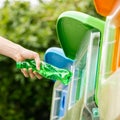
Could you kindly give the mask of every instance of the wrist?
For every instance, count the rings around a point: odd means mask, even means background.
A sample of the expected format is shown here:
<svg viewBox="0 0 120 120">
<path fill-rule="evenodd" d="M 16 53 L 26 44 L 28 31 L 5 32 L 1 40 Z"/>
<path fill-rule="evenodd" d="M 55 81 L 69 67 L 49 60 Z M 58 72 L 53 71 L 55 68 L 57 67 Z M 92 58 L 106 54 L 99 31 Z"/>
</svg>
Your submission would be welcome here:
<svg viewBox="0 0 120 120">
<path fill-rule="evenodd" d="M 24 48 L 21 46 L 17 44 L 16 47 L 16 51 L 13 57 L 13 59 L 17 62 L 18 61 L 22 61 L 23 60 L 22 53 L 22 52 Z"/>
</svg>

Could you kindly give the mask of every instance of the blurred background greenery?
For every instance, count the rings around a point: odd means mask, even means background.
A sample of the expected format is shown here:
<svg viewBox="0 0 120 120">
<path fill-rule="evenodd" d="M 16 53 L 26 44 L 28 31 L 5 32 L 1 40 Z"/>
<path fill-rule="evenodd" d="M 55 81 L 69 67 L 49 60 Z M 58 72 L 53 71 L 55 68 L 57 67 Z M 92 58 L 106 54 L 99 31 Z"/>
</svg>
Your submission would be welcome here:
<svg viewBox="0 0 120 120">
<path fill-rule="evenodd" d="M 62 12 L 70 10 L 74 10 L 83 12 L 93 16 L 103 18 L 97 14 L 94 7 L 93 0 L 51 0 L 51 2 L 44 2 L 40 0 L 39 1 L 37 6 L 31 6 L 29 2 L 22 2 L 19 0 L 15 0 L 11 3 L 9 0 L 5 0 L 4 6 L 0 8 L 0 35 L 6 38 L 27 48 L 40 53 L 41 58 L 43 61 L 45 51 L 49 48 L 55 46 L 60 48 L 60 44 L 56 32 L 56 21 L 58 17 Z M 20 71 L 16 69 L 15 62 L 9 58 L 0 55 L 0 120 L 49 120 L 51 106 L 52 94 L 53 87 L 54 83 L 44 78 L 41 80 L 35 79 L 25 78 Z"/>
</svg>

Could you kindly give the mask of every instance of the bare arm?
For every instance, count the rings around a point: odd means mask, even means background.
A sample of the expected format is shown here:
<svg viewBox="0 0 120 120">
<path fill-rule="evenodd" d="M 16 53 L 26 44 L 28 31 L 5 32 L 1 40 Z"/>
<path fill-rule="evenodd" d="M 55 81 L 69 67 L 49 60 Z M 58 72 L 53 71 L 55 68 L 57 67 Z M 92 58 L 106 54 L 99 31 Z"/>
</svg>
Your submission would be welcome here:
<svg viewBox="0 0 120 120">
<path fill-rule="evenodd" d="M 10 41 L 2 37 L 0 37 L 0 54 L 7 56 L 15 60 L 16 62 L 17 60 L 18 55 L 19 57 L 20 49 L 22 49 L 22 47 L 21 46 Z"/>
<path fill-rule="evenodd" d="M 11 58 L 16 61 L 16 62 L 25 60 L 26 59 L 33 59 L 35 60 L 37 69 L 41 68 L 40 67 L 40 59 L 39 54 L 33 51 L 27 49 L 17 44 L 6 39 L 2 37 L 0 37 L 0 54 L 3 55 L 4 55 Z M 37 73 L 33 73 L 31 69 L 29 71 L 30 74 L 28 76 L 28 72 L 24 69 L 21 70 L 26 78 L 27 77 L 30 75 L 31 78 L 35 77 L 34 76 L 34 74 L 39 78 L 41 77 L 38 75 L 35 74 Z"/>
</svg>

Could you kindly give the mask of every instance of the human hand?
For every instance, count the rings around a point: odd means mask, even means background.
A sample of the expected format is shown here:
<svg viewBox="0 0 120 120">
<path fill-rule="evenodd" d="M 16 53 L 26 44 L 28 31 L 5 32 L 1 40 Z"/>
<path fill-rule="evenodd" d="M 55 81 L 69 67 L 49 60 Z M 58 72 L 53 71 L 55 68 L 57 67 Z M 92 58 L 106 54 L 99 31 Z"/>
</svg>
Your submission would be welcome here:
<svg viewBox="0 0 120 120">
<path fill-rule="evenodd" d="M 16 58 L 16 62 L 23 61 L 27 59 L 34 59 L 36 63 L 36 67 L 39 71 L 40 67 L 40 58 L 39 54 L 33 51 L 26 49 L 22 47 L 21 47 L 18 54 L 17 54 Z M 28 70 L 24 68 L 25 69 L 21 69 L 21 71 L 25 77 L 29 77 L 32 78 L 37 77 L 39 79 L 43 78 L 41 76 L 41 75 L 36 72 L 31 69 L 33 68 L 29 68 Z"/>
</svg>

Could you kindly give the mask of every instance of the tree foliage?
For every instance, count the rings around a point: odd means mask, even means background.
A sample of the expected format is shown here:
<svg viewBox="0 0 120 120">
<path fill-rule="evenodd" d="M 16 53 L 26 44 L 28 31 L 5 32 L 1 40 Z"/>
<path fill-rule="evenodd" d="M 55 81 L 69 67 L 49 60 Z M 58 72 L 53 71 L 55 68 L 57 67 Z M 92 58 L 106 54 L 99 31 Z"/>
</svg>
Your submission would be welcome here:
<svg viewBox="0 0 120 120">
<path fill-rule="evenodd" d="M 43 59 L 43 56 L 48 47 L 55 46 L 61 47 L 57 37 L 56 30 L 56 21 L 59 15 L 63 12 L 68 10 L 72 10 L 81 11 L 94 16 L 99 17 L 96 13 L 92 0 L 53 0 L 49 3 L 45 3 L 40 0 L 39 1 L 39 5 L 35 7 L 30 7 L 30 3 L 29 2 L 25 2 L 15 1 L 11 3 L 7 0 L 2 8 L 0 8 L 0 35 L 8 39 L 25 47 L 26 48 L 33 50 L 40 53 L 41 59 Z M 16 69 L 15 64 L 15 62 L 9 58 L 2 56 L 0 56 L 0 120 L 49 120 L 51 103 L 52 91 L 54 83 L 53 82 L 43 78 L 41 81 L 36 79 L 24 78 L 20 71 Z"/>
</svg>

